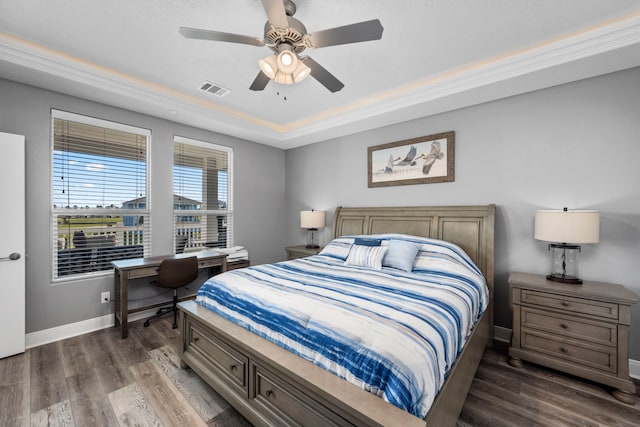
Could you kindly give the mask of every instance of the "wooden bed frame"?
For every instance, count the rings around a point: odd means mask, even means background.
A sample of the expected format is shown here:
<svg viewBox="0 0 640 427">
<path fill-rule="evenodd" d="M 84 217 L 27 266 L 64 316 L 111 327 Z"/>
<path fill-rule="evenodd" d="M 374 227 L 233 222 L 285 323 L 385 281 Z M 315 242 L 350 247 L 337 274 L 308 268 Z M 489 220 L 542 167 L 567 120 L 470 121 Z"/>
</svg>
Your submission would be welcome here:
<svg viewBox="0 0 640 427">
<path fill-rule="evenodd" d="M 436 238 L 453 242 L 462 247 L 477 264 L 486 277 L 490 292 L 490 304 L 462 351 L 425 419 L 420 419 L 351 384 L 344 380 L 229 321 L 192 301 L 179 304 L 181 315 L 180 326 L 182 335 L 181 360 L 201 377 L 246 418 L 256 426 L 291 425 L 317 426 L 344 425 L 373 426 L 442 426 L 455 425 L 485 348 L 492 345 L 495 205 L 474 206 L 344 208 L 340 207 L 335 211 L 333 232 L 334 236 L 362 234 L 398 233 Z"/>
</svg>

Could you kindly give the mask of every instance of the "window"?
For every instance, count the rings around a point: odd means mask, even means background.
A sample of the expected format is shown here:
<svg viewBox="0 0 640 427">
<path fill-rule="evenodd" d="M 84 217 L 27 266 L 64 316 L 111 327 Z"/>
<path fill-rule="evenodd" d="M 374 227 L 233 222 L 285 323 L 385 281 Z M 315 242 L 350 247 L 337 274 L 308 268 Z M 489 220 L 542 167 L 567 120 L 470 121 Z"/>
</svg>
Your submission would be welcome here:
<svg viewBox="0 0 640 427">
<path fill-rule="evenodd" d="M 148 165 L 147 157 L 150 131 L 120 124 L 64 112 L 52 110 L 52 192 L 53 280 L 100 274 L 112 269 L 111 261 L 145 256 L 150 248 L 150 234 L 147 169 Z"/>
<path fill-rule="evenodd" d="M 212 144 L 179 137 L 174 137 L 173 189 L 175 250 L 179 254 L 187 248 L 218 247 L 223 248 L 233 246 L 232 219 L 232 149 Z"/>
</svg>

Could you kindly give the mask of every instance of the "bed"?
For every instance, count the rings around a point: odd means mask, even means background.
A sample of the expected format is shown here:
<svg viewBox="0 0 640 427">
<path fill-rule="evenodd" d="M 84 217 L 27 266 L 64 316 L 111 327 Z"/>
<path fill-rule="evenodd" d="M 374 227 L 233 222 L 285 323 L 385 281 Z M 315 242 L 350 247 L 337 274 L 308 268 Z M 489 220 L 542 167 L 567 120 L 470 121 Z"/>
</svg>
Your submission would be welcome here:
<svg viewBox="0 0 640 427">
<path fill-rule="evenodd" d="M 492 343 L 493 282 L 494 205 L 479 206 L 340 208 L 335 211 L 333 237 L 373 235 L 376 239 L 382 236 L 415 236 L 451 242 L 463 249 L 484 276 L 486 283 L 486 308 L 462 346 L 457 359 L 447 362 L 450 366 L 443 384 L 424 416 L 417 416 L 367 391 L 284 348 L 268 338 L 231 321 L 225 312 L 215 312 L 193 301 L 180 303 L 182 340 L 181 360 L 201 377 L 254 425 L 365 425 L 442 426 L 455 424 L 485 348 Z M 271 269 L 283 270 L 312 269 L 318 264 L 336 261 L 321 256 L 258 268 L 244 273 L 234 272 L 236 276 L 227 278 L 230 283 L 246 274 L 272 274 Z M 334 271 L 342 268 L 335 263 Z"/>
</svg>

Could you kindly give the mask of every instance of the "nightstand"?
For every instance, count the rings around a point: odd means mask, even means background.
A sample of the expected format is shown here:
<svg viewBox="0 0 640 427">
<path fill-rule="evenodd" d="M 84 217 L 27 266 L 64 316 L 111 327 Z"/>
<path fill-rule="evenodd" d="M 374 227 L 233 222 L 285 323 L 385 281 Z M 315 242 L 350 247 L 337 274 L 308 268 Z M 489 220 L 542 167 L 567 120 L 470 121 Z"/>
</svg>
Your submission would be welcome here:
<svg viewBox="0 0 640 427">
<path fill-rule="evenodd" d="M 614 387 L 613 396 L 623 402 L 630 404 L 635 402 L 635 386 L 629 377 L 629 337 L 631 318 L 631 307 L 639 298 L 621 285 L 586 281 L 581 285 L 565 284 L 546 280 L 546 276 L 524 273 L 510 273 L 509 280 L 513 318 L 513 335 L 509 353 L 511 366 L 522 367 L 521 359 Z"/>
<path fill-rule="evenodd" d="M 250 261 L 247 259 L 240 259 L 242 260 L 228 261 L 227 264 L 227 271 L 238 269 L 245 268 L 250 266 Z"/>
<path fill-rule="evenodd" d="M 297 246 L 291 246 L 285 248 L 287 256 L 287 260 L 297 259 L 318 254 L 324 247 L 315 248 L 317 249 L 312 249 L 306 248 L 306 245 L 299 245 Z"/>
</svg>

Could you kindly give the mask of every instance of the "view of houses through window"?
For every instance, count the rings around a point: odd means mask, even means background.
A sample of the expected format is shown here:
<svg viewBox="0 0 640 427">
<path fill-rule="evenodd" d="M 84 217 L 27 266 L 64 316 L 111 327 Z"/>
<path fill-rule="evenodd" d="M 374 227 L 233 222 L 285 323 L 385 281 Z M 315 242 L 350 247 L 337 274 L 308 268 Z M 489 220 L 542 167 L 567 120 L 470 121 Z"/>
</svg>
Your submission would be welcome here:
<svg viewBox="0 0 640 427">
<path fill-rule="evenodd" d="M 63 279 L 76 275 L 99 274 L 112 269 L 111 261 L 149 256 L 152 234 L 148 185 L 150 131 L 75 114 L 52 110 L 52 187 L 53 279 Z M 174 241 L 176 253 L 211 247 L 225 248 L 232 245 L 231 167 L 232 152 L 230 148 L 175 136 L 174 143 L 173 178 Z"/>
<path fill-rule="evenodd" d="M 111 260 L 141 257 L 149 252 L 151 233 L 149 218 L 150 207 L 146 201 L 148 186 L 148 162 L 147 157 L 150 131 L 69 113 L 52 110 L 52 185 L 53 279 L 63 278 L 73 275 L 84 275 L 112 269 Z"/>
<path fill-rule="evenodd" d="M 173 195 L 175 243 L 176 253 L 198 248 L 213 247 L 225 248 L 233 245 L 232 233 L 231 178 L 232 151 L 230 148 L 180 137 L 174 137 Z"/>
</svg>

